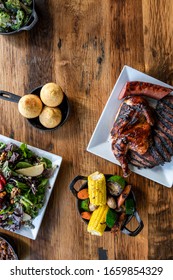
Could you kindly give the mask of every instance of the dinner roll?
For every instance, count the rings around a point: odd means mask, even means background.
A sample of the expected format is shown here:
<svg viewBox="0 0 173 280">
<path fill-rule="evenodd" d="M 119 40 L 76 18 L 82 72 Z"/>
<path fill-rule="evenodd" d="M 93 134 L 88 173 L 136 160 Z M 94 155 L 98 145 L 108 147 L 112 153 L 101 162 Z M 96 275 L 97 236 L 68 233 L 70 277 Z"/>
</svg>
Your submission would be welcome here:
<svg viewBox="0 0 173 280">
<path fill-rule="evenodd" d="M 40 97 L 43 103 L 48 106 L 50 107 L 54 107 L 59 106 L 63 99 L 63 92 L 60 86 L 56 84 L 51 82 L 52 83 L 48 83 L 43 86 L 40 92 Z"/>
<path fill-rule="evenodd" d="M 60 109 L 58 108 L 54 108 L 46 106 L 45 106 L 42 111 L 40 115 L 39 116 L 39 120 L 42 125 L 47 128 L 53 128 L 57 126 L 61 122 L 62 118 L 62 114 Z"/>
<path fill-rule="evenodd" d="M 39 97 L 33 94 L 27 94 L 20 98 L 18 105 L 18 109 L 19 111 L 24 117 L 29 118 L 33 118 L 38 117 L 42 110 L 43 105 Z"/>
</svg>

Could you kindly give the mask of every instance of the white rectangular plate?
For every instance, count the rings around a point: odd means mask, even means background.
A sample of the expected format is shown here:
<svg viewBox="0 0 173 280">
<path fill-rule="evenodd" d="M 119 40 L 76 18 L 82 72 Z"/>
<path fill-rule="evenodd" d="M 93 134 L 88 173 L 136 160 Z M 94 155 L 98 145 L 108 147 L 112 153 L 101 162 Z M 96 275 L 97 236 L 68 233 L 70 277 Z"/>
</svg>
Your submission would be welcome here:
<svg viewBox="0 0 173 280">
<path fill-rule="evenodd" d="M 46 208 L 51 194 L 61 165 L 62 159 L 62 157 L 34 147 L 29 145 L 27 145 L 28 149 L 29 149 L 39 156 L 48 158 L 48 159 L 52 161 L 53 165 L 53 166 L 57 166 L 53 174 L 49 180 L 49 187 L 46 192 L 44 205 L 43 206 L 41 210 L 40 208 L 39 214 L 33 221 L 33 225 L 36 227 L 33 229 L 23 227 L 22 226 L 20 230 L 13 232 L 15 233 L 26 237 L 34 240 L 36 239 L 39 229 L 41 225 Z M 21 142 L 17 141 L 2 135 L 0 135 L 0 142 L 7 143 L 13 143 L 19 146 L 21 145 Z"/>
<path fill-rule="evenodd" d="M 114 156 L 111 149 L 110 132 L 114 122 L 115 117 L 122 100 L 118 100 L 118 97 L 122 89 L 126 82 L 131 81 L 141 81 L 160 85 L 162 86 L 171 87 L 171 86 L 143 73 L 132 68 L 128 66 L 124 66 L 108 100 L 98 122 L 94 131 L 87 147 L 87 151 L 118 165 L 120 165 Z M 166 163 L 162 166 L 155 167 L 151 169 L 139 169 L 131 165 L 130 166 L 131 171 L 147 178 L 153 181 L 163 185 L 167 187 L 172 187 L 173 183 L 173 178 L 172 174 L 173 170 L 173 159 L 170 163 Z"/>
</svg>

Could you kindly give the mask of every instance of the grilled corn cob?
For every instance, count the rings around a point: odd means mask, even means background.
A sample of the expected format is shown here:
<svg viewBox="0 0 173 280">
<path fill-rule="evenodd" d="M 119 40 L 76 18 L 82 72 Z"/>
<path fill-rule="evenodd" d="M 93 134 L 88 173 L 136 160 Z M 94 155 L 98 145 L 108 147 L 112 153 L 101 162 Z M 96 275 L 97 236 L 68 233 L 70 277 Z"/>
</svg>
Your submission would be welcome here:
<svg viewBox="0 0 173 280">
<path fill-rule="evenodd" d="M 108 211 L 109 208 L 108 205 L 103 205 L 105 206 L 99 206 L 92 214 L 90 220 L 88 224 L 87 231 L 93 235 L 95 235 L 102 236 L 106 227 L 106 215 Z"/>
<path fill-rule="evenodd" d="M 88 193 L 89 195 L 90 203 L 93 204 L 97 206 L 105 205 L 106 203 L 106 180 L 104 174 L 100 173 L 97 170 L 96 172 L 88 176 Z"/>
</svg>

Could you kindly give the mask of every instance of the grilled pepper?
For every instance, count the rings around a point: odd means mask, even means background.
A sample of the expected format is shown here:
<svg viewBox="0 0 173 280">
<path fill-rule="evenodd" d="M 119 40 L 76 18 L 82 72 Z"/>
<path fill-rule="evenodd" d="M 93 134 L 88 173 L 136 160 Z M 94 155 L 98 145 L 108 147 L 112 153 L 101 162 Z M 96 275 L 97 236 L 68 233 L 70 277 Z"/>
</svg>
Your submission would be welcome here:
<svg viewBox="0 0 173 280">
<path fill-rule="evenodd" d="M 117 220 L 118 219 L 118 215 L 116 211 L 112 209 L 108 209 L 108 211 L 106 217 L 106 223 L 109 228 L 112 228 Z"/>
<path fill-rule="evenodd" d="M 89 197 L 88 199 L 82 200 L 80 203 L 80 209 L 82 209 L 86 211 L 90 211 L 89 206 Z"/>
</svg>

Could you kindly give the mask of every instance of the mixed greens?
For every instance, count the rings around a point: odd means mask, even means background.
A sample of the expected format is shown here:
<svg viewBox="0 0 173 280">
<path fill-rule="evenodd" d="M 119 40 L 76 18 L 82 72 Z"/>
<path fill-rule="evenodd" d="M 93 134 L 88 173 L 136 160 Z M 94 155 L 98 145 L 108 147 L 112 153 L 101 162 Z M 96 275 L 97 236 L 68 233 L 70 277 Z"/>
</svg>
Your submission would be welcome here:
<svg viewBox="0 0 173 280">
<path fill-rule="evenodd" d="M 6 33 L 13 31 L 18 30 L 27 23 L 31 15 L 32 11 L 32 7 L 33 1 L 31 0 L 0 0 L 0 32 L 8 32 Z"/>
<path fill-rule="evenodd" d="M 33 228 L 32 220 L 37 216 L 39 211 L 42 207 L 44 203 L 45 196 L 48 185 L 49 179 L 52 175 L 54 171 L 55 167 L 52 166 L 52 162 L 48 159 L 43 157 L 38 156 L 29 149 L 26 144 L 22 143 L 20 147 L 12 143 L 7 144 L 0 142 L 0 227 L 6 229 L 14 231 L 20 229 L 22 225 L 27 226 Z M 25 174 L 29 174 L 31 176 L 26 176 Z"/>
</svg>

